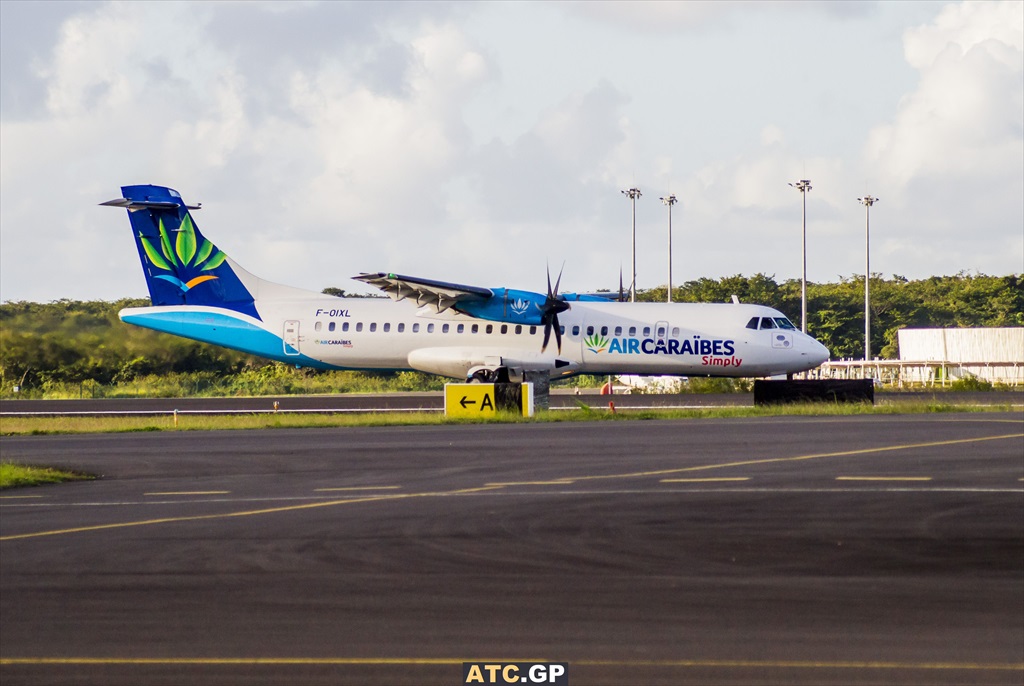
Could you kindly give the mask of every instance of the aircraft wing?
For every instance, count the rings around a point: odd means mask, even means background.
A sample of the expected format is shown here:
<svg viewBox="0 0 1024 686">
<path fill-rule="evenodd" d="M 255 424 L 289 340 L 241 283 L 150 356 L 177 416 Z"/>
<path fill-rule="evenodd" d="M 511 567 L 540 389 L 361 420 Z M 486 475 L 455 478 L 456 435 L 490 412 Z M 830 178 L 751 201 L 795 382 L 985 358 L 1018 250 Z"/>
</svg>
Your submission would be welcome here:
<svg viewBox="0 0 1024 686">
<path fill-rule="evenodd" d="M 381 290 L 394 300 L 399 301 L 409 298 L 414 298 L 419 306 L 434 305 L 439 313 L 458 305 L 465 305 L 470 303 L 487 301 L 496 294 L 491 289 L 382 272 L 376 273 L 364 273 L 351 278 L 364 282 Z"/>
</svg>

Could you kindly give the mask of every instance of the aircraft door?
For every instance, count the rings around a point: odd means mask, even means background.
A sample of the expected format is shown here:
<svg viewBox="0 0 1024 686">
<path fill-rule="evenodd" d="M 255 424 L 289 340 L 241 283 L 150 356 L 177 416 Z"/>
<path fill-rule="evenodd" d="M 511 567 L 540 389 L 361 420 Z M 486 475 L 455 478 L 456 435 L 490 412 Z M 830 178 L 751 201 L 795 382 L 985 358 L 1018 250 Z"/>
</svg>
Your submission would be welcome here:
<svg viewBox="0 0 1024 686">
<path fill-rule="evenodd" d="M 655 323 L 654 332 L 654 338 L 656 342 L 663 342 L 667 341 L 669 330 L 668 321 L 659 321 Z"/>
<path fill-rule="evenodd" d="M 299 344 L 299 326 L 300 322 L 297 320 L 289 320 L 284 322 L 283 337 L 283 350 L 285 355 L 300 355 Z"/>
</svg>

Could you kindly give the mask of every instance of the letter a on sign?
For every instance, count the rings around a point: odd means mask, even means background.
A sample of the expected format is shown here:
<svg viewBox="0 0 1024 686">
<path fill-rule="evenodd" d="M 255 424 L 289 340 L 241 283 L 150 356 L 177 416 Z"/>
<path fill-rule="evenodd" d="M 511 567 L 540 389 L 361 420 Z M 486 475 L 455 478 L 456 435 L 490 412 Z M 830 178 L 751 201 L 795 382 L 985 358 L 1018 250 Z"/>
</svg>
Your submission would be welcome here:
<svg viewBox="0 0 1024 686">
<path fill-rule="evenodd" d="M 489 409 L 493 412 L 495 408 L 494 407 L 490 394 L 484 394 L 482 401 L 481 400 L 480 410 L 484 412 L 485 408 Z"/>
</svg>

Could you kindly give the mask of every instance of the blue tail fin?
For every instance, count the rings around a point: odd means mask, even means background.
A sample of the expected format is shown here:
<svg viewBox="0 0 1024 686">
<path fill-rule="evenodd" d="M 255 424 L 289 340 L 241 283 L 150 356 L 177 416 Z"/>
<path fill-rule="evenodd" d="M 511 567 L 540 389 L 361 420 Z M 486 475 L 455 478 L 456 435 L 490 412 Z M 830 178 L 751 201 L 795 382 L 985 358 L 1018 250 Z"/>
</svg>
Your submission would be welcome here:
<svg viewBox="0 0 1024 686">
<path fill-rule="evenodd" d="M 147 185 L 121 187 L 123 198 L 101 203 L 106 206 L 125 207 L 128 212 L 153 306 L 196 305 L 226 308 L 260 319 L 254 304 L 254 298 L 235 272 L 232 263 L 226 255 L 202 235 L 189 212 L 200 207 L 186 205 L 177 191 L 166 187 Z"/>
</svg>

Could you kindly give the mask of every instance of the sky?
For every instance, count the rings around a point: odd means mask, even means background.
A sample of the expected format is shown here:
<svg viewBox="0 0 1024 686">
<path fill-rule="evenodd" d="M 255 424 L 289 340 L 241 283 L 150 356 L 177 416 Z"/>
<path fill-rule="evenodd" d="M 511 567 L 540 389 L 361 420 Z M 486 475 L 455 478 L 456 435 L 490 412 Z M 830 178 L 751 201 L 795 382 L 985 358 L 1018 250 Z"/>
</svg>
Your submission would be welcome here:
<svg viewBox="0 0 1024 686">
<path fill-rule="evenodd" d="M 811 180 L 806 199 L 807 279 L 836 282 L 865 272 L 865 194 L 880 198 L 870 211 L 870 271 L 916 279 L 965 272 L 1003 275 L 1024 273 L 1024 2 L 644 2 L 27 2 L 4 0 L 0 4 L 0 301 L 145 297 L 147 292 L 124 210 L 97 206 L 120 195 L 120 186 L 149 183 L 175 187 L 189 204 L 202 203 L 194 218 L 204 234 L 244 267 L 265 279 L 318 291 L 328 286 L 365 293 L 354 274 L 383 271 L 484 286 L 544 290 L 546 269 L 563 270 L 562 290 L 617 289 L 620 270 L 631 280 L 632 206 L 622 190 L 637 186 L 643 195 L 636 201 L 637 288 L 652 288 L 667 283 L 668 207 L 659 199 L 673 193 L 673 282 L 761 273 L 783 280 L 801 277 L 802 197 L 789 183 Z"/>
</svg>

